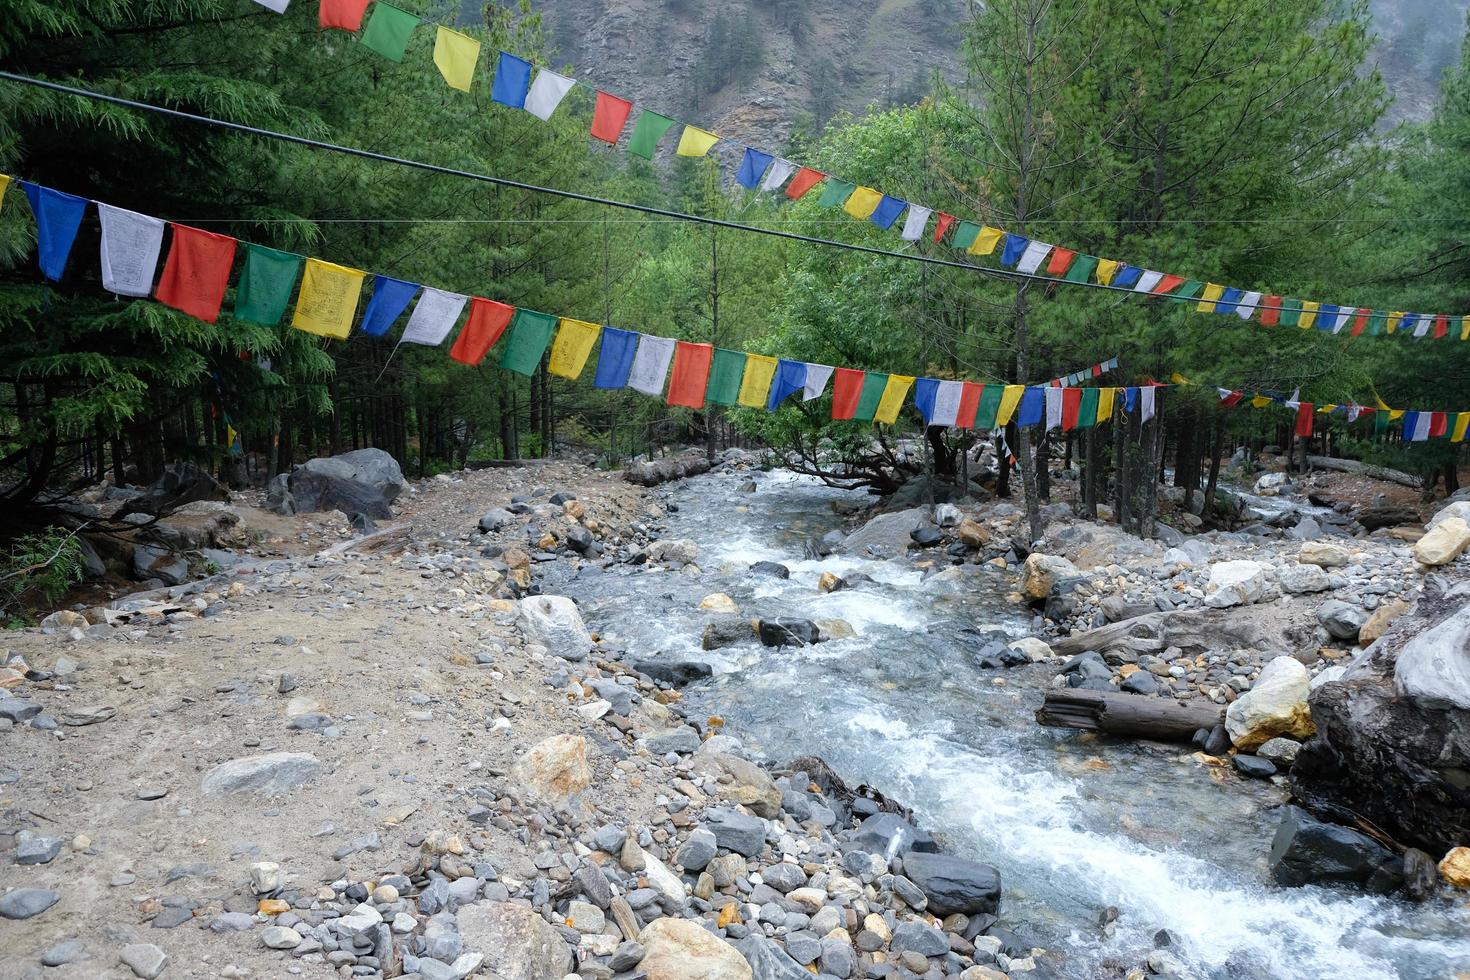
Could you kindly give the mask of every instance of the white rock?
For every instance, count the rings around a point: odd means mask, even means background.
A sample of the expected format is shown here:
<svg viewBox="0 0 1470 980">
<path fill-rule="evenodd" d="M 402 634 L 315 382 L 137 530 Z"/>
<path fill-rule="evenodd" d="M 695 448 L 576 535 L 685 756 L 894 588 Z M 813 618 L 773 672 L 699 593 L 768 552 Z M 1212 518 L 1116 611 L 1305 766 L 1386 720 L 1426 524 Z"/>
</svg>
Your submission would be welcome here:
<svg viewBox="0 0 1470 980">
<path fill-rule="evenodd" d="M 1034 663 L 1046 661 L 1052 657 L 1052 651 L 1048 644 L 1036 637 L 1024 637 L 1009 643 L 1008 646 L 1025 654 L 1030 661 Z"/>
<path fill-rule="evenodd" d="M 542 644 L 554 655 L 570 661 L 579 661 L 585 658 L 592 648 L 593 641 L 574 602 L 565 596 L 543 595 L 521 599 L 518 607 L 517 626 L 528 641 Z"/>
<path fill-rule="evenodd" d="M 654 920 L 639 933 L 637 940 L 646 952 L 636 968 L 650 980 L 751 980 L 753 973 L 745 958 L 734 948 L 693 921 L 666 917 Z"/>
<path fill-rule="evenodd" d="M 1400 649 L 1394 672 L 1395 686 L 1400 694 L 1413 698 L 1429 707 L 1470 710 L 1470 605 L 1464 605 L 1460 610 L 1435 626 L 1417 635 Z"/>
<path fill-rule="evenodd" d="M 1211 565 L 1210 578 L 1206 586 L 1206 605 L 1215 608 L 1223 608 L 1254 603 L 1275 597 L 1276 587 L 1268 567 L 1257 562 L 1246 560 L 1232 560 Z"/>
<path fill-rule="evenodd" d="M 1227 708 L 1225 726 L 1235 746 L 1244 751 L 1253 751 L 1271 738 L 1284 735 L 1301 741 L 1316 733 L 1307 704 L 1311 678 L 1305 666 L 1290 656 L 1280 656 L 1273 659 L 1264 667 L 1249 691 L 1243 694 Z"/>
<path fill-rule="evenodd" d="M 1470 525 L 1470 501 L 1461 500 L 1450 502 L 1436 512 L 1425 526 L 1427 531 L 1450 519 L 1458 519 Z"/>
<path fill-rule="evenodd" d="M 550 737 L 532 747 L 511 769 L 509 777 L 534 796 L 547 801 L 562 800 L 581 792 L 590 785 L 591 774 L 586 757 L 586 739 L 579 735 L 563 734 Z"/>
<path fill-rule="evenodd" d="M 261 932 L 261 941 L 268 949 L 283 950 L 293 949 L 301 943 L 302 937 L 298 932 L 291 928 L 280 926 L 270 926 Z"/>
<path fill-rule="evenodd" d="M 1282 591 L 1291 594 L 1315 593 L 1329 590 L 1332 586 L 1329 577 L 1322 568 L 1314 564 L 1285 565 L 1278 569 L 1277 574 Z"/>
<path fill-rule="evenodd" d="M 680 878 L 653 854 L 644 850 L 643 855 L 645 863 L 644 874 L 648 878 L 650 886 L 656 890 L 673 906 L 682 906 L 688 899 Z"/>
<path fill-rule="evenodd" d="M 963 520 L 963 515 L 957 506 L 949 503 L 941 503 L 934 506 L 934 523 L 940 527 L 955 527 Z"/>
<path fill-rule="evenodd" d="M 1298 555 L 1298 561 L 1305 565 L 1315 565 L 1323 568 L 1342 567 L 1351 563 L 1351 554 L 1346 547 L 1323 540 L 1311 540 L 1302 542 Z"/>
</svg>

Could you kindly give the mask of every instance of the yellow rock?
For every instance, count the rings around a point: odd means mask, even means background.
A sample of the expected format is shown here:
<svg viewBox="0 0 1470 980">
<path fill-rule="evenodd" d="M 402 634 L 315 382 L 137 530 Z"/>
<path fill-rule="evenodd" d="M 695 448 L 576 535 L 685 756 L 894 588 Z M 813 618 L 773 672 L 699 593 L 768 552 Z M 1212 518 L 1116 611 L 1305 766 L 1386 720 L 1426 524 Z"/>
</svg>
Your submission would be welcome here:
<svg viewBox="0 0 1470 980">
<path fill-rule="evenodd" d="M 528 567 L 530 563 L 530 555 L 522 549 L 517 547 L 511 547 L 504 550 L 500 557 L 507 567 L 514 570 Z"/>
<path fill-rule="evenodd" d="M 971 519 L 965 518 L 958 526 L 957 530 L 960 540 L 966 545 L 973 548 L 983 547 L 990 542 L 990 535 L 987 529 L 983 526 Z"/>
<path fill-rule="evenodd" d="M 281 899 L 261 899 L 258 904 L 258 912 L 265 915 L 273 916 L 282 914 L 289 911 L 290 907 L 289 903 Z"/>
<path fill-rule="evenodd" d="M 1456 560 L 1470 545 L 1470 525 L 1460 518 L 1450 518 L 1439 523 L 1416 542 L 1413 549 L 1416 560 L 1425 565 L 1432 566 L 1444 565 Z"/>
<path fill-rule="evenodd" d="M 814 620 L 824 640 L 834 640 L 855 637 L 857 633 L 850 623 L 845 620 L 836 618 Z"/>
<path fill-rule="evenodd" d="M 719 915 L 717 923 L 719 928 L 724 928 L 732 923 L 737 923 L 741 922 L 738 907 L 738 903 L 732 902 L 723 907 Z"/>
<path fill-rule="evenodd" d="M 882 916 L 875 913 L 870 913 L 863 919 L 863 928 L 878 935 L 886 944 L 891 938 L 891 932 Z"/>
<path fill-rule="evenodd" d="M 488 607 L 492 612 L 499 613 L 515 613 L 519 609 L 517 604 L 514 600 L 497 599 L 489 602 Z"/>
<path fill-rule="evenodd" d="M 703 598 L 699 604 L 699 608 L 710 611 L 733 614 L 738 612 L 738 607 L 732 598 L 724 593 L 713 593 Z"/>
<path fill-rule="evenodd" d="M 1408 610 L 1409 605 L 1401 600 L 1396 600 L 1380 605 L 1363 625 L 1359 632 L 1359 644 L 1365 646 L 1380 638 L 1398 617 Z"/>
<path fill-rule="evenodd" d="M 544 550 L 549 550 L 555 548 L 557 544 L 557 538 L 549 531 L 544 533 L 538 541 L 538 547 Z"/>
<path fill-rule="evenodd" d="M 844 583 L 840 577 L 831 572 L 824 572 L 820 575 L 818 586 L 820 591 L 824 593 L 829 593 L 840 589 Z"/>
<path fill-rule="evenodd" d="M 1438 865 L 1439 872 L 1448 883 L 1457 888 L 1470 889 L 1470 847 L 1460 846 L 1449 851 Z"/>
<path fill-rule="evenodd" d="M 581 519 L 585 513 L 585 509 L 581 503 L 576 498 L 565 502 L 563 505 L 564 512 L 570 517 L 574 519 Z"/>
</svg>

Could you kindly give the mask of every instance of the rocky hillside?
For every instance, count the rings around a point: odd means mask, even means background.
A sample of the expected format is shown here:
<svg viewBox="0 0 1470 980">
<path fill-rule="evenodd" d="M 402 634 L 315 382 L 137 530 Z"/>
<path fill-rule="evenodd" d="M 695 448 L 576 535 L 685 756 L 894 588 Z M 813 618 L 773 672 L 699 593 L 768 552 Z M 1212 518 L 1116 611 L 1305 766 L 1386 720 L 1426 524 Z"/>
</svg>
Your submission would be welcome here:
<svg viewBox="0 0 1470 980">
<path fill-rule="evenodd" d="M 957 82 L 961 75 L 959 25 L 966 13 L 966 0 L 851 0 L 843 4 L 816 4 L 790 0 L 536 0 L 561 58 L 576 65 L 579 78 L 660 110 L 766 146 L 779 146 L 792 132 L 819 126 L 839 111 L 911 102 L 929 89 L 933 73 Z M 1387 123 L 1426 118 L 1433 106 L 1444 69 L 1457 59 L 1469 0 L 1371 0 L 1371 10 L 1381 38 L 1376 57 L 1396 99 Z"/>
</svg>

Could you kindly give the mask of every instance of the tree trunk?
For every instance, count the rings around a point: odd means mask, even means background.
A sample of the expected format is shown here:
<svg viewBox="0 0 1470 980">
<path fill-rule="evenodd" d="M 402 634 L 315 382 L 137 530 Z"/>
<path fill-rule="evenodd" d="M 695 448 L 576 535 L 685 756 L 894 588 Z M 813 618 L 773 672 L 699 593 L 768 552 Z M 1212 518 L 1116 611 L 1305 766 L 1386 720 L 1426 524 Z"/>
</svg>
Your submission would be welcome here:
<svg viewBox="0 0 1470 980">
<path fill-rule="evenodd" d="M 1212 704 L 1189 704 L 1172 699 L 1118 692 L 1075 689 L 1055 689 L 1046 691 L 1043 706 L 1034 713 L 1038 723 L 1045 726 L 1069 728 L 1169 741 L 1189 741 L 1197 730 L 1223 724 L 1225 708 Z"/>
</svg>

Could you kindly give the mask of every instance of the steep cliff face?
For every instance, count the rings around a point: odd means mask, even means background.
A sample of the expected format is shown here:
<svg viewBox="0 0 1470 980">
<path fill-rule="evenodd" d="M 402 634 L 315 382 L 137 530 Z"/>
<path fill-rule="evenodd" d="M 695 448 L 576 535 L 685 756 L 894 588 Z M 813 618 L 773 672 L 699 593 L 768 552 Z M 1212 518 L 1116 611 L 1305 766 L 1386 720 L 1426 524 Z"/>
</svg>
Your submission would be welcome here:
<svg viewBox="0 0 1470 980">
<path fill-rule="evenodd" d="M 811 0 L 537 0 L 560 59 L 575 64 L 579 79 L 669 114 L 769 148 L 780 147 L 795 129 L 814 130 L 838 111 L 912 102 L 928 90 L 934 73 L 956 83 L 963 78 L 960 25 L 967 13 L 968 0 L 848 0 L 824 4 Z M 1425 119 L 1432 110 L 1444 69 L 1457 60 L 1470 0 L 1370 0 L 1378 42 L 1373 57 L 1396 100 L 1385 123 Z"/>
</svg>

